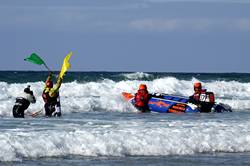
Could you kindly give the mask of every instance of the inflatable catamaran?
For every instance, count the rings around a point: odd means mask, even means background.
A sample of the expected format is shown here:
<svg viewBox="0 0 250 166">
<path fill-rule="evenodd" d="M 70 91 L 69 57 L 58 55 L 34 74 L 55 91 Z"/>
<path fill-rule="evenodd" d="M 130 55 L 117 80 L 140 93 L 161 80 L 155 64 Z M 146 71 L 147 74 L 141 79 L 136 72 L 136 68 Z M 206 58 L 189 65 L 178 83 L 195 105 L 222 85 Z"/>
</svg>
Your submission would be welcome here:
<svg viewBox="0 0 250 166">
<path fill-rule="evenodd" d="M 162 113 L 195 113 L 200 112 L 196 105 L 193 104 L 188 102 L 188 98 L 180 96 L 174 95 L 165 94 L 161 93 L 156 93 L 158 94 L 154 94 L 153 97 L 151 97 L 148 103 L 148 104 L 150 111 Z M 212 109 L 212 112 L 232 112 L 232 110 L 230 106 L 225 104 L 219 103 L 215 103 Z M 130 93 L 123 92 L 122 95 L 123 96 L 125 100 L 133 104 L 133 106 L 135 102 L 134 98 L 134 95 Z"/>
</svg>

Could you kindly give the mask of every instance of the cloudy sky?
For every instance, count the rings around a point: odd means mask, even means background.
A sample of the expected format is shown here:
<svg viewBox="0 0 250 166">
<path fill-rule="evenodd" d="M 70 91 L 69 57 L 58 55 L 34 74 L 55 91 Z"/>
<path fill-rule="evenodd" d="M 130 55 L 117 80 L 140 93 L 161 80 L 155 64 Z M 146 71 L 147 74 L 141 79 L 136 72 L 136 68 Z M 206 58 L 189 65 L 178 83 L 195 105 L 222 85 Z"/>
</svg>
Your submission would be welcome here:
<svg viewBox="0 0 250 166">
<path fill-rule="evenodd" d="M 0 47 L 1 53 L 0 70 L 44 70 L 43 66 L 37 66 L 24 61 L 23 58 L 34 52 L 41 56 L 53 70 L 59 70 L 64 57 L 69 51 L 74 52 L 71 61 L 73 71 L 130 71 L 163 72 L 250 72 L 250 0 L 244 0 L 73 0 L 45 0 L 41 1 L 27 0 L 1 0 L 0 5 Z"/>
</svg>

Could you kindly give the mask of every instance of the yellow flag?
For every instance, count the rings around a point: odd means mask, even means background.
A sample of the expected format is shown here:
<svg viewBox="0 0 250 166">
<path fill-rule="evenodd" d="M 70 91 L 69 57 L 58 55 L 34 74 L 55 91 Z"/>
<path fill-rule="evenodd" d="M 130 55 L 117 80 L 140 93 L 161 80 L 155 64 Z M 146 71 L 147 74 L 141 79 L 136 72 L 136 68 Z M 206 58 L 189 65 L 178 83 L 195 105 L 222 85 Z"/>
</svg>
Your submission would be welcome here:
<svg viewBox="0 0 250 166">
<path fill-rule="evenodd" d="M 65 73 L 70 67 L 71 66 L 69 62 L 68 62 L 72 54 L 72 52 L 70 52 L 64 59 L 64 60 L 61 71 L 59 76 L 62 80 L 63 78 L 63 77 Z"/>
</svg>

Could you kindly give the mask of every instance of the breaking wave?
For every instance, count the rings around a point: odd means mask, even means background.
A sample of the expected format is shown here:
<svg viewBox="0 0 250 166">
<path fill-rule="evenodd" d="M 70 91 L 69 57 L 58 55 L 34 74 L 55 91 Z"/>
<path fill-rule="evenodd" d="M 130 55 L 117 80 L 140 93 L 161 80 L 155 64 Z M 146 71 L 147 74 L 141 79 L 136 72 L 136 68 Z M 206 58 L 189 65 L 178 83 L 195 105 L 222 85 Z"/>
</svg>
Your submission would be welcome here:
<svg viewBox="0 0 250 166">
<path fill-rule="evenodd" d="M 128 79 L 134 80 L 145 79 L 153 78 L 153 75 L 146 73 L 141 72 L 137 72 L 135 73 L 121 74 L 123 76 Z"/>
<path fill-rule="evenodd" d="M 250 138 L 249 134 L 250 122 L 246 121 L 242 122 L 226 121 L 222 123 L 215 120 L 206 121 L 194 120 L 183 121 L 177 120 L 167 120 L 159 122 L 145 122 L 138 119 L 131 121 L 118 120 L 101 122 L 97 121 L 87 122 L 83 120 L 74 120 L 74 124 L 62 119 L 52 121 L 48 119 L 42 122 L 36 121 L 30 121 L 12 120 L 11 124 L 18 123 L 19 129 L 8 129 L 1 131 L 0 138 L 0 144 L 1 148 L 0 155 L 0 161 L 21 161 L 25 158 L 32 158 L 49 157 L 73 155 L 90 156 L 154 156 L 177 155 L 191 155 L 197 153 L 230 152 L 250 152 Z M 38 123 L 44 123 L 43 125 Z"/>
<path fill-rule="evenodd" d="M 200 81 L 195 78 L 188 80 L 181 80 L 174 77 L 165 77 L 163 78 L 155 79 L 151 81 L 125 80 L 116 82 L 110 79 L 106 79 L 96 82 L 92 82 L 80 83 L 76 81 L 62 84 L 60 91 L 62 108 L 64 113 L 77 112 L 105 111 L 114 112 L 128 112 L 135 111 L 132 106 L 124 101 L 121 95 L 122 92 L 128 92 L 135 93 L 140 83 L 144 83 L 148 85 L 149 92 L 158 92 L 188 96 L 193 93 L 193 82 Z M 234 111 L 237 110 L 245 111 L 250 110 L 250 83 L 243 83 L 235 81 L 214 81 L 210 82 L 203 82 L 204 87 L 210 91 L 214 92 L 216 97 L 216 101 L 228 104 L 232 107 Z M 35 111 L 40 110 L 43 106 L 43 101 L 41 96 L 44 85 L 44 82 L 20 83 L 12 83 L 0 82 L 0 116 L 12 116 L 11 112 L 15 99 L 19 94 L 25 88 L 27 84 L 30 84 L 33 91 L 37 99 L 37 103 L 30 106 L 29 111 Z"/>
</svg>

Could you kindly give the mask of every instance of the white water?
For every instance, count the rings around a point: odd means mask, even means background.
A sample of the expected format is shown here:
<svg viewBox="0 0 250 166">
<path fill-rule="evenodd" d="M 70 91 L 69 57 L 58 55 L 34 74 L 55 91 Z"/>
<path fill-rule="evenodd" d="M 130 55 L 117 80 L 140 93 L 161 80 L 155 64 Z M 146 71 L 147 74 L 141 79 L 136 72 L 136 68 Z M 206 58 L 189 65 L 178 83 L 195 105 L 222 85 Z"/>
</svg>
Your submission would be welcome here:
<svg viewBox="0 0 250 166">
<path fill-rule="evenodd" d="M 82 83 L 74 82 L 62 84 L 61 90 L 60 91 L 62 108 L 64 113 L 77 112 L 105 111 L 114 112 L 130 112 L 135 110 L 132 106 L 124 101 L 121 95 L 121 92 L 128 92 L 135 93 L 140 83 L 144 83 L 148 85 L 149 92 L 158 92 L 188 96 L 193 93 L 193 83 L 198 80 L 194 78 L 189 81 L 183 80 L 179 80 L 173 77 L 165 77 L 167 78 L 156 79 L 152 81 L 139 81 L 135 80 L 115 82 L 107 79 L 100 82 L 94 82 Z M 204 87 L 210 91 L 214 92 L 216 97 L 216 101 L 228 104 L 232 107 L 234 111 L 240 110 L 243 111 L 248 111 L 250 108 L 250 83 L 242 83 L 234 81 L 227 82 L 223 81 L 213 81 L 215 82 L 203 83 Z M 26 84 L 8 84 L 4 82 L 0 82 L 0 116 L 12 116 L 12 112 L 11 112 L 15 99 L 24 88 L 29 84 L 30 84 L 33 91 L 37 98 L 37 103 L 30 106 L 29 111 L 37 111 L 43 108 L 43 102 L 41 96 L 44 85 L 43 82 L 28 83 Z"/>
<path fill-rule="evenodd" d="M 196 153 L 229 152 L 250 152 L 250 122 L 244 119 L 240 122 L 233 120 L 229 120 L 223 119 L 219 120 L 213 117 L 198 117 L 192 118 L 192 116 L 186 117 L 180 120 L 177 115 L 169 115 L 172 119 L 165 118 L 153 117 L 149 114 L 144 116 L 144 115 L 135 114 L 133 118 L 127 118 L 121 119 L 113 118 L 109 120 L 103 120 L 98 118 L 95 120 L 84 116 L 79 119 L 70 120 L 68 119 L 57 119 L 27 120 L 17 119 L 10 121 L 8 120 L 4 123 L 11 123 L 13 127 L 8 127 L 1 130 L 0 139 L 0 161 L 12 161 L 21 160 L 24 158 L 32 158 L 73 155 L 92 156 L 134 156 L 185 155 L 191 155 Z M 152 121 L 148 121 L 149 117 Z"/>
<path fill-rule="evenodd" d="M 12 109 L 15 99 L 24 88 L 29 84 L 37 97 L 37 103 L 30 106 L 29 111 L 37 111 L 44 107 L 41 95 L 44 83 L 40 82 L 22 84 L 8 84 L 0 81 L 0 116 L 2 116 L 0 123 L 0 161 L 11 161 L 22 160 L 25 158 L 33 158 L 74 155 L 89 156 L 146 156 L 187 155 L 199 153 L 228 152 L 250 152 L 250 123 L 249 119 L 250 101 L 250 84 L 233 81 L 228 82 L 222 81 L 216 81 L 207 83 L 203 83 L 205 88 L 214 92 L 217 98 L 217 102 L 229 104 L 233 109 L 234 113 L 212 114 L 187 114 L 183 115 L 167 114 L 138 114 L 132 105 L 124 101 L 121 95 L 123 91 L 135 93 L 140 83 L 146 83 L 150 92 L 160 92 L 188 96 L 193 93 L 193 83 L 198 80 L 194 78 L 191 80 L 180 80 L 173 77 L 165 77 L 167 78 L 156 79 L 152 81 L 144 81 L 132 80 L 116 82 L 107 79 L 99 82 L 78 83 L 77 81 L 69 83 L 62 84 L 61 91 L 61 100 L 63 117 L 58 119 L 54 118 L 34 118 L 16 119 L 12 118 Z"/>
</svg>

